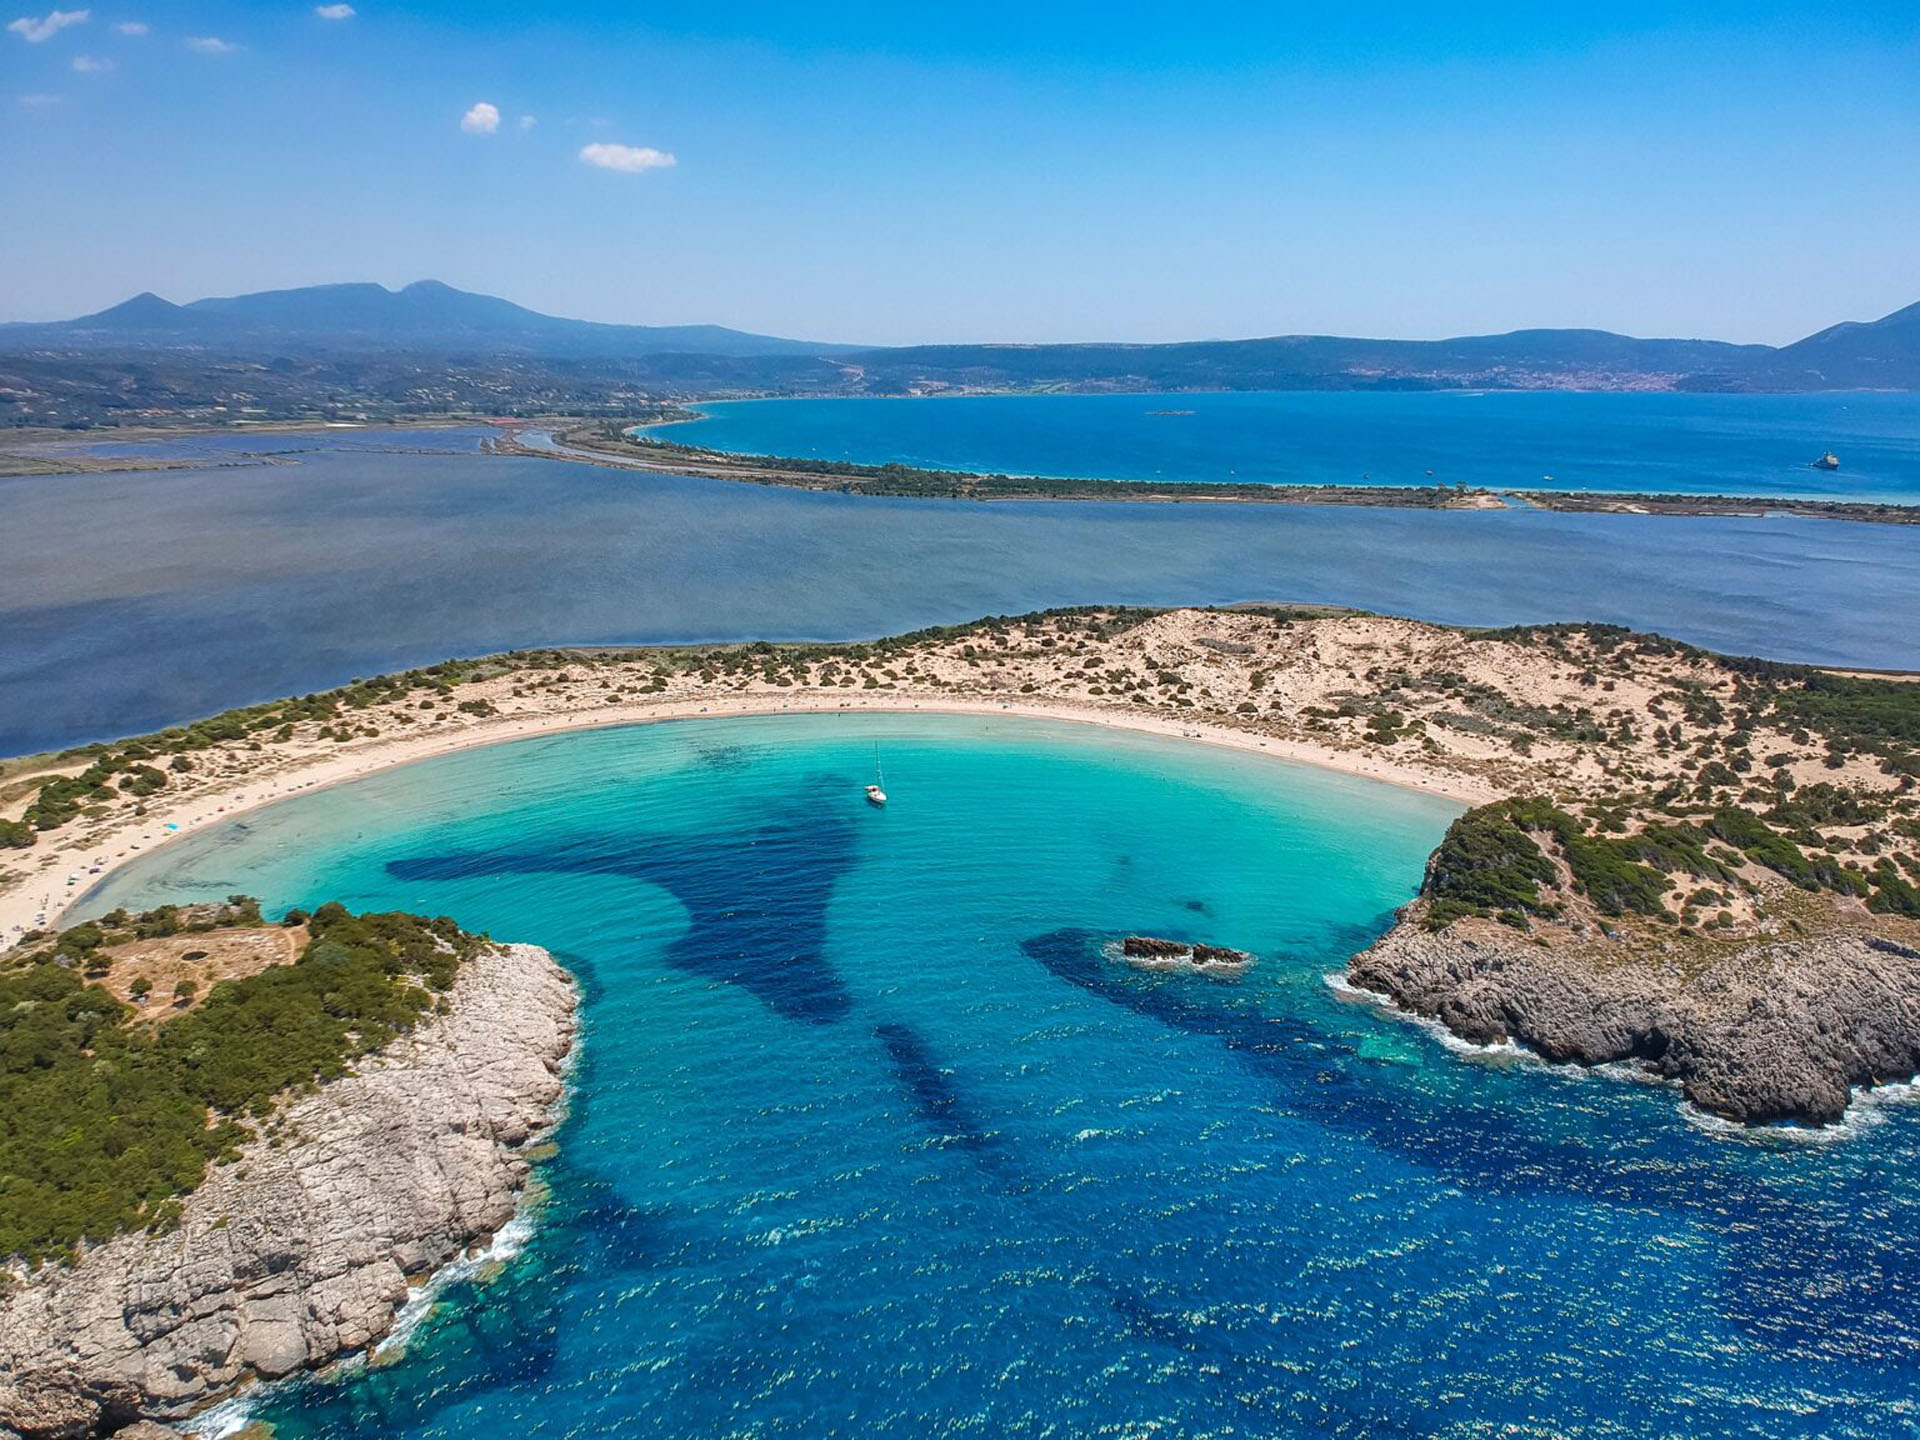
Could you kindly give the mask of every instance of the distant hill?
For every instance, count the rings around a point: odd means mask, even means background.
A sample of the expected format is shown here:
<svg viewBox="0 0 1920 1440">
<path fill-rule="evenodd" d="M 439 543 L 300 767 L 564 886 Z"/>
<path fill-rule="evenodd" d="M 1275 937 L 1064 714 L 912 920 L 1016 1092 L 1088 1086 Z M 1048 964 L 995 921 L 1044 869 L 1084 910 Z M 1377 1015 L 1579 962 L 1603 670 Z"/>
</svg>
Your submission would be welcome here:
<svg viewBox="0 0 1920 1440">
<path fill-rule="evenodd" d="M 1528 330 L 1499 335 L 1416 341 L 1307 336 L 1152 345 L 932 346 L 869 351 L 841 358 L 863 369 L 867 389 L 906 390 L 935 384 L 1022 388 L 1056 385 L 1108 388 L 1205 389 L 1537 387 L 1575 384 L 1592 388 L 1623 388 L 1708 377 L 1728 381 L 1774 353 L 1770 347 L 1695 340 L 1645 340 L 1594 330 Z"/>
<path fill-rule="evenodd" d="M 1916 303 L 1872 322 L 1842 322 L 1774 352 L 1761 370 L 1780 388 L 1920 388 L 1920 304 Z"/>
<path fill-rule="evenodd" d="M 235 354 L 260 349 L 463 352 L 479 347 L 550 358 L 603 359 L 669 353 L 742 356 L 840 353 L 855 348 L 789 340 L 706 325 L 666 326 L 613 325 L 544 315 L 496 297 L 462 291 L 435 281 L 420 281 L 393 292 L 378 284 L 335 284 L 199 300 L 180 306 L 148 292 L 105 310 L 72 321 L 0 327 L 0 347 L 63 345 L 97 348 L 121 345 L 189 346 Z"/>
<path fill-rule="evenodd" d="M 222 365 L 276 365 L 285 373 L 358 391 L 469 383 L 507 405 L 559 404 L 596 394 L 615 406 L 625 392 L 675 398 L 751 393 L 899 394 L 956 390 L 1546 389 L 1743 391 L 1860 388 L 1920 389 L 1920 304 L 1869 323 L 1844 323 L 1782 348 L 1696 339 L 1643 339 L 1590 329 L 1538 329 L 1428 341 L 1305 335 L 1167 344 L 943 345 L 873 348 L 778 338 L 711 326 L 614 325 L 548 316 L 501 299 L 424 280 L 394 292 L 376 284 L 326 285 L 175 304 L 149 293 L 76 321 L 0 326 L 0 352 L 11 352 L 29 393 L 58 380 L 87 414 L 107 406 L 110 391 L 84 368 L 113 362 L 130 373 L 110 394 L 114 408 L 172 408 L 157 392 L 193 394 Z M 234 394 L 266 388 L 234 384 Z"/>
</svg>

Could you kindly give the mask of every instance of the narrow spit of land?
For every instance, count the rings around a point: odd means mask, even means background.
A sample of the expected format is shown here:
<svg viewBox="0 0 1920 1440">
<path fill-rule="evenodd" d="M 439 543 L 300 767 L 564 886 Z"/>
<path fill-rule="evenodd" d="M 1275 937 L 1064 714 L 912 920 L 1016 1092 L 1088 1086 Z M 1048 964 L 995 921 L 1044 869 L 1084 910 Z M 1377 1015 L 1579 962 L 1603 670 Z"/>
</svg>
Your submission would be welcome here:
<svg viewBox="0 0 1920 1440">
<path fill-rule="evenodd" d="M 1432 858 L 1420 894 L 1381 943 L 1353 961 L 1352 979 L 1477 1041 L 1518 1040 L 1559 1061 L 1634 1061 L 1681 1083 L 1695 1104 L 1736 1120 L 1830 1122 L 1845 1112 L 1852 1088 L 1920 1074 L 1920 684 L 1731 658 L 1616 627 L 1577 625 L 1471 632 L 1376 616 L 1307 610 L 1149 611 L 1102 608 L 981 621 L 867 644 L 529 652 L 443 665 L 227 714 L 146 738 L 18 763 L 0 772 L 0 866 L 0 942 L 49 926 L 84 889 L 137 853 L 273 800 L 439 752 L 561 730 L 698 715 L 869 710 L 1024 713 L 1211 741 L 1423 788 L 1470 806 Z"/>
<path fill-rule="evenodd" d="M 1435 510 L 1500 510 L 1516 505 L 1560 512 L 1653 515 L 1676 517 L 1774 514 L 1879 524 L 1920 524 L 1920 505 L 1793 498 L 1491 489 L 1464 485 L 1386 486 L 1363 484 L 1297 485 L 1203 482 L 1170 485 L 1133 481 L 991 474 L 725 452 L 678 444 L 636 432 L 646 427 L 611 422 L 568 425 L 506 426 L 493 444 L 497 452 L 838 493 L 905 498 L 992 500 L 1113 500 L 1161 503 L 1227 503 L 1354 506 Z M 529 444 L 524 435 L 536 429 L 552 442 Z M 696 418 L 690 412 L 667 417 L 673 420 Z"/>
<path fill-rule="evenodd" d="M 768 456 L 738 455 L 633 436 L 625 425 L 601 424 L 540 430 L 552 436 L 552 445 L 527 444 L 524 426 L 506 427 L 494 445 L 498 452 L 839 493 L 900 498 L 992 500 L 1124 500 L 1142 502 L 1354 505 L 1428 509 L 1501 509 L 1505 503 L 1492 492 L 1463 486 L 1407 487 L 1206 482 L 1166 485 L 1127 481 L 991 474 Z"/>
<path fill-rule="evenodd" d="M 1519 507 L 1561 512 L 1678 517 L 1779 515 L 1892 525 L 1920 524 L 1920 504 L 1757 496 L 1489 489 L 1458 484 L 1402 487 L 1361 484 L 1289 485 L 1205 482 L 1171 485 L 1135 481 L 993 474 L 732 453 L 682 445 L 634 433 L 650 426 L 695 418 L 694 413 L 664 405 L 635 418 L 589 421 L 563 416 L 507 420 L 479 414 L 417 417 L 405 422 L 277 422 L 255 426 L 153 425 L 77 433 L 23 430 L 0 441 L 0 478 L 298 464 L 298 452 L 237 452 L 223 456 L 90 454 L 74 447 L 94 443 L 152 443 L 210 434 L 324 433 L 370 428 L 425 430 L 493 426 L 497 432 L 484 446 L 492 453 L 873 497 L 1016 501 L 1125 501 L 1150 503 L 1350 506 L 1399 509 L 1493 511 Z M 391 448 L 402 453 L 412 448 L 399 441 Z"/>
</svg>

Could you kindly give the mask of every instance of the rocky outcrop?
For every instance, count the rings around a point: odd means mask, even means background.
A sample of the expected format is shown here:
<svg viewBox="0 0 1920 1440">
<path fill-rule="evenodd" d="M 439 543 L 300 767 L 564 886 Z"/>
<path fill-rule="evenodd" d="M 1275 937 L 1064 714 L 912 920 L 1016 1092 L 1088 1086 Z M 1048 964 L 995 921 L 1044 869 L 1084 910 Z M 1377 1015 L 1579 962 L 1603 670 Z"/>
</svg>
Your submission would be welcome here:
<svg viewBox="0 0 1920 1440">
<path fill-rule="evenodd" d="M 177 1419 L 250 1379 L 278 1377 L 364 1349 L 389 1330 L 414 1281 L 498 1231 L 515 1213 L 530 1170 L 520 1149 L 553 1119 L 575 1030 L 575 987 L 565 971 L 536 946 L 486 947 L 462 964 L 444 1009 L 343 1077 L 282 1105 L 276 1140 L 256 1138 L 235 1163 L 215 1167 L 185 1203 L 181 1224 L 164 1235 L 127 1234 L 89 1250 L 72 1266 L 16 1267 L 0 1305 L 0 1436 L 61 1437 L 111 1432 L 139 1418 Z"/>
<path fill-rule="evenodd" d="M 1254 961 L 1249 953 L 1227 948 L 1140 935 L 1128 935 L 1121 943 L 1119 952 L 1122 959 L 1137 969 L 1182 971 L 1215 978 L 1234 979 L 1245 973 Z"/>
<path fill-rule="evenodd" d="M 1631 1060 L 1681 1084 L 1688 1099 L 1705 1111 L 1742 1122 L 1832 1123 L 1843 1117 L 1852 1087 L 1910 1079 L 1920 1071 L 1920 951 L 1863 935 L 1752 941 L 1693 971 L 1611 945 L 1543 946 L 1491 924 L 1429 932 L 1410 912 L 1385 938 L 1350 962 L 1349 980 L 1478 1043 L 1518 1042 L 1552 1061 L 1588 1064 Z"/>
</svg>

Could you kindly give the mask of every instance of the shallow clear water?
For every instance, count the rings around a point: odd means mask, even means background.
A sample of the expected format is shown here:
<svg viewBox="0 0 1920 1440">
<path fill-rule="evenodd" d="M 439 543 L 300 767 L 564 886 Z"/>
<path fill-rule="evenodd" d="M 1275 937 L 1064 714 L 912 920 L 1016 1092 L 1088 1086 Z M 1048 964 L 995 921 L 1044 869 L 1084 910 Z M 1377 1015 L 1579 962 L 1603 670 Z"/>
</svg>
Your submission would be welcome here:
<svg viewBox="0 0 1920 1440">
<path fill-rule="evenodd" d="M 1281 393 L 996 396 L 853 400 L 788 399 L 701 404 L 704 420 L 654 430 L 665 439 L 730 451 L 981 472 L 1187 483 L 1202 481 L 1413 486 L 1437 483 L 1507 488 L 1728 494 L 1912 501 L 1920 498 L 1920 394 L 1861 392 L 1783 395 L 1607 394 L 1566 392 L 1396 393 L 1285 392 Z M 1816 471 L 1811 463 L 1829 450 L 1840 454 L 1840 471 Z"/>
<path fill-rule="evenodd" d="M 547 943 L 584 977 L 587 1022 L 574 1102 L 536 1236 L 495 1281 L 455 1285 L 395 1365 L 261 1398 L 281 1437 L 574 1436 L 1893 1436 L 1913 1431 L 1920 1245 L 1920 1113 L 1881 1107 L 1843 1143 L 1729 1139 L 1687 1121 L 1669 1090 L 1457 1054 L 1324 983 L 1411 892 L 1451 809 L 1432 797 L 1204 747 L 1014 720 L 848 716 L 688 722 L 552 738 L 445 757 L 295 800 L 154 853 L 91 900 L 91 908 L 248 890 L 279 906 L 325 899 L 451 913 L 500 937 Z M 1139 928 L 1253 949 L 1261 963 L 1239 984 L 1134 973 L 1102 956 L 1099 939 Z M 875 812 L 860 799 L 878 745 L 893 803 Z"/>
<path fill-rule="evenodd" d="M 428 454 L 420 431 L 302 432 L 292 464 L 0 480 L 0 755 L 123 736 L 384 671 L 522 645 L 859 638 L 1057 605 L 1327 602 L 1464 625 L 1588 619 L 1656 630 L 1732 653 L 1886 668 L 1920 665 L 1911 617 L 1920 613 L 1920 528 L 1773 518 L 1666 519 L 1521 511 L 1441 512 L 1347 507 L 1066 503 L 994 505 L 849 497 L 478 453 L 481 431 L 441 432 Z"/>
</svg>

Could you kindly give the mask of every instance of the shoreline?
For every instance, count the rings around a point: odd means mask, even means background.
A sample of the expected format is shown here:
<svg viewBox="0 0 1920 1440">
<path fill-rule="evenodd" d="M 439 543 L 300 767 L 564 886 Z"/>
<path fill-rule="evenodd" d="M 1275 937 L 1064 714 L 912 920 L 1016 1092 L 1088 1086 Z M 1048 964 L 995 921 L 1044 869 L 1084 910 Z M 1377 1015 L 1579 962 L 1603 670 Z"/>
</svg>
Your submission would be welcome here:
<svg viewBox="0 0 1920 1440">
<path fill-rule="evenodd" d="M 513 1248 L 536 1224 L 536 1165 L 565 1116 L 581 1035 L 579 983 L 540 945 L 484 943 L 463 959 L 442 1004 L 323 1084 L 284 1092 L 274 1100 L 271 1120 L 243 1142 L 235 1164 L 211 1166 L 168 1228 L 120 1231 L 61 1264 L 14 1270 L 0 1309 L 7 1423 L 30 1434 L 104 1434 L 134 1419 L 188 1424 L 194 1433 L 232 1433 L 223 1422 L 270 1384 L 373 1356 L 383 1344 L 405 1345 L 406 1331 L 482 1249 Z"/>
<path fill-rule="evenodd" d="M 1465 632 L 1387 617 L 1281 609 L 1175 610 L 1093 607 L 996 617 L 859 644 L 524 651 L 436 665 L 224 713 L 182 727 L 68 754 L 10 789 L 0 927 L 42 930 L 83 902 L 105 909 L 99 886 L 144 852 L 293 796 L 453 751 L 592 729 L 702 718 L 943 715 L 1100 728 L 1259 754 L 1433 795 L 1459 807 L 1392 933 L 1349 968 L 1470 1040 L 1521 1039 L 1553 1057 L 1598 1062 L 1637 1057 L 1685 1081 L 1696 1105 L 1737 1120 L 1839 1118 L 1849 1085 L 1920 1072 L 1920 861 L 1914 732 L 1920 699 L 1913 683 L 1738 660 L 1616 627 L 1567 625 Z M 1348 804 L 1388 804 L 1381 791 Z M 824 721 L 852 734 L 866 722 Z"/>
<path fill-rule="evenodd" d="M 10 944 L 24 931 L 52 926 L 131 861 L 176 840 L 281 801 L 442 755 L 535 737 L 684 719 L 844 713 L 1009 716 L 1078 724 L 1230 749 L 1398 786 L 1470 807 L 1502 797 L 1498 788 L 1433 768 L 1351 755 L 1335 748 L 1241 731 L 1199 720 L 1182 720 L 1058 702 L 968 701 L 930 694 L 870 700 L 835 693 L 777 699 L 763 696 L 677 700 L 489 719 L 443 733 L 383 737 L 322 755 L 276 759 L 251 778 L 212 786 L 175 806 L 157 806 L 98 832 L 85 844 L 18 852 L 37 868 L 0 892 L 0 948 Z M 83 882 L 69 885 L 62 877 L 77 870 Z"/>
<path fill-rule="evenodd" d="M 235 468 L 299 462 L 293 458 L 249 454 L 230 460 L 201 457 L 103 457 L 36 453 L 57 446 L 167 442 L 218 435 L 324 434 L 351 431 L 490 431 L 483 453 L 873 498 L 996 501 L 1111 501 L 1159 504 L 1291 505 L 1490 512 L 1534 509 L 1553 513 L 1674 518 L 1800 518 L 1883 525 L 1920 525 L 1920 502 L 1807 495 L 1738 495 L 1652 491 L 1544 490 L 1515 487 L 1394 486 L 1347 483 L 1192 482 L 1172 485 L 1147 481 L 945 470 L 833 462 L 711 449 L 664 440 L 623 443 L 621 437 L 710 418 L 695 408 L 684 414 L 632 421 L 592 421 L 577 417 L 444 416 L 356 421 L 277 421 L 135 426 L 73 434 L 25 432 L 0 445 L 0 479 Z M 598 445 L 564 433 L 565 427 L 596 423 L 613 429 Z M 741 400 L 887 398 L 860 396 L 752 396 Z M 529 432 L 546 436 L 546 446 L 526 443 Z"/>
<path fill-rule="evenodd" d="M 584 443 L 548 424 L 501 424 L 493 453 L 621 469 L 872 498 L 1014 502 L 1113 502 L 1173 504 L 1317 505 L 1430 510 L 1504 510 L 1512 507 L 1490 490 L 1446 487 L 1194 482 L 1167 485 L 1125 480 L 1017 475 L 849 464 L 833 466 L 788 458 L 704 450 L 665 442 L 635 443 L 616 450 Z M 527 431 L 544 436 L 545 445 L 527 443 Z M 621 426 L 616 429 L 621 436 L 644 425 Z"/>
<path fill-rule="evenodd" d="M 1920 503 L 1796 495 L 1764 496 L 1645 491 L 1542 490 L 1511 487 L 1400 486 L 1336 483 L 1197 482 L 1169 484 L 1144 481 L 967 471 L 811 459 L 712 449 L 665 440 L 627 440 L 635 432 L 705 419 L 696 411 L 689 416 L 620 424 L 588 440 L 554 422 L 498 422 L 493 453 L 767 486 L 878 498 L 995 501 L 1109 501 L 1164 504 L 1314 505 L 1396 509 L 1495 512 L 1532 509 L 1556 513 L 1678 518 L 1783 516 L 1867 524 L 1920 525 Z M 528 433 L 543 436 L 544 444 L 527 442 Z"/>
</svg>

